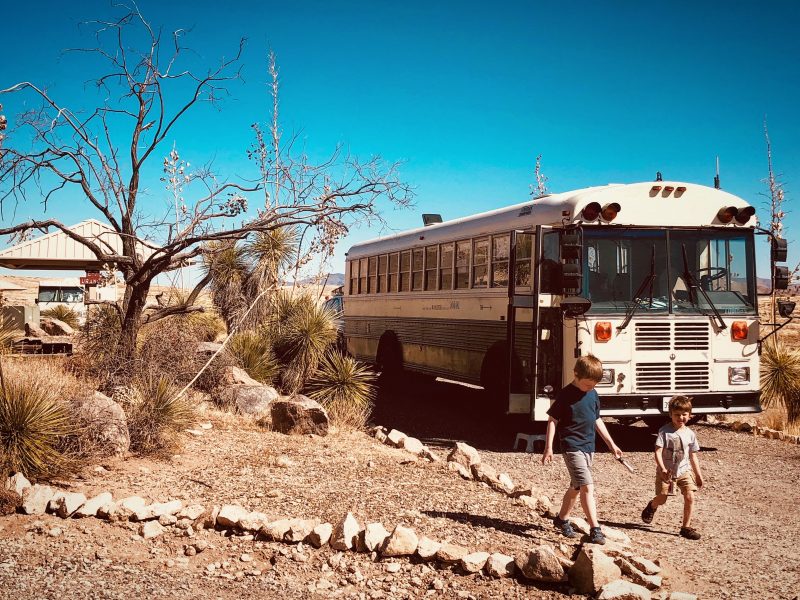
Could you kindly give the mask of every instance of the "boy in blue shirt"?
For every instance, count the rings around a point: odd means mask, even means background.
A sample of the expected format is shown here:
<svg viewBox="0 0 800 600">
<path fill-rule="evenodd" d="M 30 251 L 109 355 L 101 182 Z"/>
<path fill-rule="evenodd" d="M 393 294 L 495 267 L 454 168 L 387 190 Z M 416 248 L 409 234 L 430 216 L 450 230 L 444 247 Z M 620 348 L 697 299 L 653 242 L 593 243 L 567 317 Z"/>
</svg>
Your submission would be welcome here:
<svg viewBox="0 0 800 600">
<path fill-rule="evenodd" d="M 599 433 L 616 458 L 621 458 L 623 453 L 613 440 L 600 416 L 599 396 L 594 388 L 602 378 L 602 362 L 593 355 L 578 357 L 574 369 L 574 380 L 560 391 L 548 412 L 549 418 L 547 427 L 546 444 L 542 460 L 543 465 L 552 461 L 554 436 L 558 433 L 565 463 L 570 475 L 570 486 L 564 495 L 560 510 L 553 522 L 565 537 L 572 538 L 577 535 L 568 517 L 579 496 L 590 528 L 590 543 L 604 544 L 606 540 L 600 528 L 597 516 L 591 468 L 595 449 L 595 430 Z"/>
</svg>

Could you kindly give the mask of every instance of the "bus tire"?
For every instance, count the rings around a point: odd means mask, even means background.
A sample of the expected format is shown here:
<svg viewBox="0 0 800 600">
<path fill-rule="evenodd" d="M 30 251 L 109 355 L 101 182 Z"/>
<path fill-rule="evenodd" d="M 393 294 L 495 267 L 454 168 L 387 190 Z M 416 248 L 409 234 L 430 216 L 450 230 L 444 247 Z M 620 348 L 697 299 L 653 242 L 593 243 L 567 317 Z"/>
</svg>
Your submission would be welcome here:
<svg viewBox="0 0 800 600">
<path fill-rule="evenodd" d="M 484 358 L 481 369 L 481 384 L 485 391 L 487 409 L 491 416 L 506 417 L 508 413 L 508 391 L 509 373 L 507 347 L 503 342 L 498 342 L 489 348 Z M 514 368 L 512 374 L 512 387 L 514 390 L 522 379 L 522 367 L 515 355 L 514 360 Z"/>
<path fill-rule="evenodd" d="M 402 346 L 396 334 L 392 331 L 385 331 L 379 340 L 376 356 L 376 366 L 380 373 L 380 379 L 384 382 L 393 382 L 398 380 L 403 371 L 403 359 Z"/>
</svg>

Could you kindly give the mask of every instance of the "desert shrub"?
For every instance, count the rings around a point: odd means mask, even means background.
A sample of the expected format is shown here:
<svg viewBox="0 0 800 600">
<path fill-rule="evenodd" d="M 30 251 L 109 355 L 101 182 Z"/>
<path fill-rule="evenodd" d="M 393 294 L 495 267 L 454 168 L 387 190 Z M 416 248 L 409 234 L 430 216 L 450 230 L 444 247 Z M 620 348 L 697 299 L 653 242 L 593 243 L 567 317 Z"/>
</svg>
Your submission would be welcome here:
<svg viewBox="0 0 800 600">
<path fill-rule="evenodd" d="M 18 507 L 21 506 L 22 501 L 20 496 L 14 491 L 0 488 L 0 516 L 6 516 L 15 513 Z"/>
<path fill-rule="evenodd" d="M 344 428 L 363 429 L 370 415 L 375 395 L 376 374 L 366 365 L 336 351 L 327 354 L 321 361 L 318 370 L 307 382 L 308 396 L 321 403 L 327 410 L 332 423 Z"/>
<path fill-rule="evenodd" d="M 11 346 L 14 340 L 19 334 L 18 330 L 15 328 L 11 322 L 7 320 L 0 313 L 0 352 L 10 349 Z"/>
<path fill-rule="evenodd" d="M 226 346 L 201 373 L 193 385 L 194 389 L 210 394 L 214 397 L 214 391 L 224 383 L 227 368 L 233 366 L 239 366 L 238 360 L 228 351 Z M 210 355 L 202 355 L 198 354 L 196 366 L 196 372 L 200 372 L 210 357 Z"/>
<path fill-rule="evenodd" d="M 226 327 L 224 322 L 214 308 L 207 307 L 203 312 L 194 312 L 179 318 L 185 319 L 193 329 L 199 341 L 208 342 L 213 342 L 221 335 L 226 333 Z"/>
<path fill-rule="evenodd" d="M 131 450 L 143 454 L 158 454 L 170 451 L 177 445 L 177 434 L 195 421 L 195 411 L 191 401 L 186 395 L 178 396 L 179 388 L 171 381 L 163 376 L 140 376 L 133 381 L 130 386 L 118 389 L 114 397 L 126 413 L 129 433 Z"/>
<path fill-rule="evenodd" d="M 47 317 L 59 320 L 76 329 L 80 328 L 80 319 L 78 313 L 68 306 L 62 304 L 58 304 L 41 312 L 41 317 Z"/>
<path fill-rule="evenodd" d="M 227 349 L 235 360 L 237 365 L 244 369 L 252 378 L 262 383 L 271 384 L 278 373 L 278 363 L 274 356 L 269 338 L 264 332 L 243 331 L 232 336 L 227 345 Z"/>
<path fill-rule="evenodd" d="M 99 389 L 110 393 L 114 386 L 116 375 L 124 370 L 127 365 L 122 364 L 117 350 L 121 331 L 121 324 L 118 311 L 112 305 L 89 305 L 84 324 L 75 339 L 74 353 L 69 362 L 68 366 L 71 371 L 80 378 L 90 378 L 96 381 Z"/>
<path fill-rule="evenodd" d="M 168 317 L 144 326 L 141 330 L 139 336 L 137 363 L 133 373 L 158 376 L 162 375 L 167 379 L 179 383 L 187 384 L 199 369 L 198 363 L 197 348 L 203 334 L 193 327 L 189 320 L 183 317 L 178 318 Z"/>
<path fill-rule="evenodd" d="M 336 342 L 337 330 L 334 323 L 335 313 L 330 309 L 318 303 L 314 297 L 307 293 L 293 294 L 282 292 L 277 295 L 271 306 L 270 328 L 275 354 L 281 366 L 281 385 L 284 391 L 291 394 L 300 390 L 308 379 L 315 371 L 328 350 Z"/>
<path fill-rule="evenodd" d="M 765 407 L 783 407 L 786 412 L 788 425 L 794 428 L 800 425 L 800 351 L 795 350 L 780 342 L 772 342 L 764 345 L 761 357 L 761 378 L 762 402 Z"/>
<path fill-rule="evenodd" d="M 0 386 L 0 460 L 3 472 L 20 471 L 30 478 L 46 478 L 68 474 L 80 466 L 80 458 L 74 451 L 74 439 L 80 436 L 79 426 L 70 417 L 68 403 L 62 399 L 69 394 L 68 388 L 72 383 L 60 369 L 47 363 L 37 360 L 20 363 L 5 362 L 4 367 L 4 385 Z"/>
</svg>

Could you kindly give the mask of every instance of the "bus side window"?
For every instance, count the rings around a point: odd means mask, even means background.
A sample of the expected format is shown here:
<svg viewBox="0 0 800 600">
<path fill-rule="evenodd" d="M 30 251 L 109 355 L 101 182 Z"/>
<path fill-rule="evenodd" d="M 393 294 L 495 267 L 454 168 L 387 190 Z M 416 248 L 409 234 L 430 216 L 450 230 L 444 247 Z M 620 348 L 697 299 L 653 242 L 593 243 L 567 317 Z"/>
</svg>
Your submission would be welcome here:
<svg viewBox="0 0 800 600">
<path fill-rule="evenodd" d="M 532 246 L 533 235 L 521 235 L 517 237 L 516 252 L 516 264 L 515 285 L 518 287 L 531 287 L 531 268 Z"/>
<path fill-rule="evenodd" d="M 400 256 L 400 286 L 399 291 L 404 292 L 410 291 L 411 251 L 403 251 Z"/>
<path fill-rule="evenodd" d="M 426 248 L 425 267 L 425 290 L 437 290 L 437 277 L 438 255 L 438 246 L 429 246 Z"/>
<path fill-rule="evenodd" d="M 543 250 L 541 276 L 541 292 L 555 294 L 561 291 L 559 278 L 560 276 L 560 254 L 559 231 L 549 231 L 544 234 L 543 243 Z"/>
<path fill-rule="evenodd" d="M 367 291 L 368 293 L 373 294 L 377 292 L 377 257 L 370 257 L 369 260 L 369 272 L 368 270 L 369 283 Z"/>
<path fill-rule="evenodd" d="M 471 246 L 472 244 L 470 240 L 456 242 L 455 279 L 455 289 L 464 289 L 469 288 L 470 264 Z"/>
<path fill-rule="evenodd" d="M 453 289 L 453 272 L 454 244 L 452 243 L 447 243 L 440 246 L 440 289 L 445 290 L 449 290 Z"/>
<path fill-rule="evenodd" d="M 359 272 L 359 294 L 367 294 L 367 265 L 368 261 L 365 257 L 364 259 L 360 259 Z"/>
<path fill-rule="evenodd" d="M 491 287 L 508 287 L 509 261 L 509 255 L 510 235 L 502 235 L 492 237 L 492 252 L 491 263 L 492 267 L 491 276 Z"/>
<path fill-rule="evenodd" d="M 388 259 L 387 255 L 380 255 L 378 258 L 378 263 L 377 286 L 376 293 L 383 293 L 387 291 L 387 265 Z"/>
<path fill-rule="evenodd" d="M 424 250 L 420 248 L 418 249 L 414 249 L 412 253 L 412 290 L 417 291 L 421 291 L 423 288 L 424 264 Z"/>
<path fill-rule="evenodd" d="M 393 253 L 389 255 L 388 280 L 388 287 L 387 291 L 392 292 L 397 292 L 399 289 L 399 253 Z"/>
<path fill-rule="evenodd" d="M 473 277 L 472 279 L 474 288 L 484 288 L 488 286 L 489 241 L 488 237 L 474 241 L 473 264 Z"/>
<path fill-rule="evenodd" d="M 350 289 L 349 291 L 350 295 L 354 295 L 358 293 L 358 271 L 359 261 L 355 260 L 350 262 Z"/>
</svg>

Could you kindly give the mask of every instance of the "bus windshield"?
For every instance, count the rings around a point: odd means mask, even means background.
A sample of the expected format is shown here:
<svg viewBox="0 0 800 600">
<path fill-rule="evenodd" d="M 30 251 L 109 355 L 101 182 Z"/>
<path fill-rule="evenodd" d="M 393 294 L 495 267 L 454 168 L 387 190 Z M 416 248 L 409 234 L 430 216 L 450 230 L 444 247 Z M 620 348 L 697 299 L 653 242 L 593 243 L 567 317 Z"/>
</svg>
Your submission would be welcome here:
<svg viewBox="0 0 800 600">
<path fill-rule="evenodd" d="M 592 301 L 591 314 L 625 314 L 634 307 L 637 314 L 713 314 L 714 308 L 721 314 L 756 314 L 756 299 L 753 238 L 751 230 L 713 230 L 709 229 L 675 230 L 584 228 L 583 294 Z"/>
</svg>

